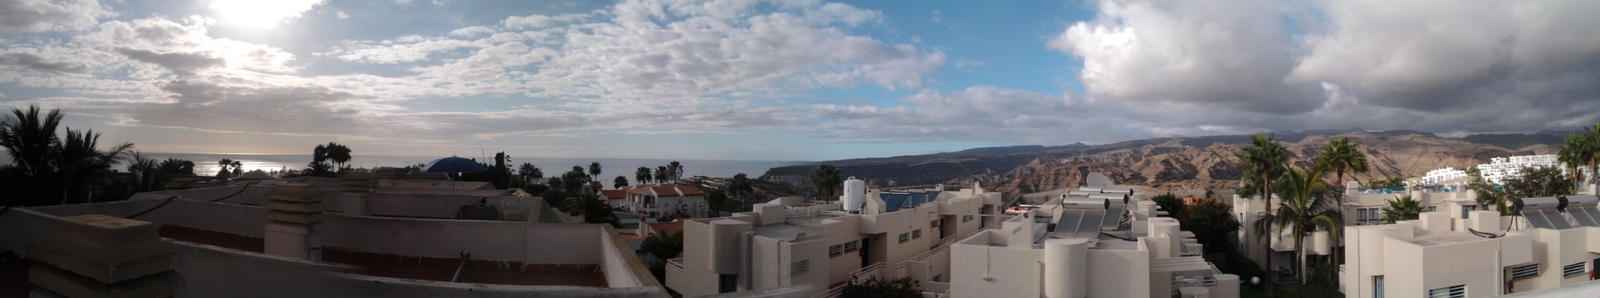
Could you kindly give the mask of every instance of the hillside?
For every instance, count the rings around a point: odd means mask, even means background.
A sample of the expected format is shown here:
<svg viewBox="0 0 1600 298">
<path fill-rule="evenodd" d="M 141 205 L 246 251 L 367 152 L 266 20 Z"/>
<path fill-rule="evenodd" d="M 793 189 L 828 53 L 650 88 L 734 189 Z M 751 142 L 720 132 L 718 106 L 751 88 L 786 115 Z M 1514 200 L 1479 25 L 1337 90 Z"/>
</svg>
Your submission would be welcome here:
<svg viewBox="0 0 1600 298">
<path fill-rule="evenodd" d="M 836 165 L 845 176 L 857 176 L 876 186 L 896 186 L 946 184 L 969 184 L 976 181 L 1008 193 L 1028 193 L 1079 185 L 1088 172 L 1103 172 L 1117 182 L 1198 194 L 1208 189 L 1224 194 L 1237 186 L 1240 173 L 1238 153 L 1250 140 L 1249 134 L 1145 139 L 1103 145 L 1025 146 L 982 148 L 935 154 L 842 160 L 773 168 L 762 179 L 800 181 L 816 164 L 825 163 Z M 1370 164 L 1371 172 L 1354 176 L 1362 181 L 1378 178 L 1420 176 L 1433 169 L 1444 167 L 1466 168 L 1498 156 L 1554 153 L 1562 137 L 1553 133 L 1472 135 L 1460 138 L 1447 138 L 1415 131 L 1306 131 L 1274 134 L 1295 156 L 1296 165 L 1308 166 L 1316 150 L 1331 139 L 1342 136 L 1360 144 Z"/>
</svg>

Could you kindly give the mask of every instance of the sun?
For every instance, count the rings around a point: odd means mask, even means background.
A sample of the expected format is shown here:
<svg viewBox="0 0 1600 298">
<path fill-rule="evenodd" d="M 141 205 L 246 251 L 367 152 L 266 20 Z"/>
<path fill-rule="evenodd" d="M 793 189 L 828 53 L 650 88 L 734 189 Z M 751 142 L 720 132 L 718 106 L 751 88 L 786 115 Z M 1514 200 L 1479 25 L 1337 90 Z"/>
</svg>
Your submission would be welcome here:
<svg viewBox="0 0 1600 298">
<path fill-rule="evenodd" d="M 301 14 L 324 2 L 323 0 L 277 0 L 269 1 L 247 0 L 214 0 L 209 6 L 224 23 L 244 27 L 263 29 L 269 29 L 301 16 Z"/>
</svg>

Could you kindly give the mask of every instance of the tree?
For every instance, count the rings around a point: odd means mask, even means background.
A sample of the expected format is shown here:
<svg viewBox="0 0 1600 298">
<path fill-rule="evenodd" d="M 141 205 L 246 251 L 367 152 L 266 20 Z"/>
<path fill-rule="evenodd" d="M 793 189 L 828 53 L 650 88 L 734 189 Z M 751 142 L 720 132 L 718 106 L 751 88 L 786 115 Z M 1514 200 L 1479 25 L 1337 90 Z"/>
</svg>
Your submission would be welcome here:
<svg viewBox="0 0 1600 298">
<path fill-rule="evenodd" d="M 890 280 L 880 279 L 876 276 L 872 276 L 864 280 L 857 278 L 852 278 L 841 291 L 840 297 L 854 298 L 858 297 L 909 298 L 918 298 L 923 297 L 920 290 L 919 282 L 908 277 Z"/>
<path fill-rule="evenodd" d="M 1282 175 L 1286 170 L 1288 161 L 1293 155 L 1270 135 L 1257 134 L 1252 136 L 1252 143 L 1243 149 L 1241 156 L 1242 178 L 1246 187 L 1241 187 L 1241 195 L 1249 197 L 1249 193 L 1259 188 L 1260 192 L 1255 194 L 1265 201 L 1265 214 L 1272 215 L 1271 187 L 1275 178 Z M 1272 268 L 1270 253 L 1270 240 L 1263 244 L 1269 256 L 1266 259 L 1266 268 Z M 1274 295 L 1274 288 L 1272 283 L 1268 283 L 1267 290 L 1269 296 Z M 1264 231 L 1257 229 L 1259 239 Z"/>
<path fill-rule="evenodd" d="M 91 200 L 95 189 L 110 184 L 111 166 L 118 163 L 125 158 L 125 154 L 133 149 L 133 143 L 125 143 L 115 146 L 106 151 L 99 151 L 98 146 L 99 134 L 91 130 L 76 131 L 68 127 L 56 153 L 57 177 L 61 177 L 63 186 L 60 203 L 65 204 L 69 202 L 69 197 Z"/>
<path fill-rule="evenodd" d="M 1165 194 L 1159 195 L 1151 198 L 1151 200 L 1155 202 L 1161 210 L 1166 211 L 1170 217 L 1177 219 L 1182 219 L 1182 215 L 1184 214 L 1186 207 L 1183 201 L 1170 192 Z"/>
<path fill-rule="evenodd" d="M 676 258 L 682 253 L 683 247 L 683 234 L 681 232 L 665 235 L 654 233 L 645 238 L 640 244 L 641 250 L 663 260 Z"/>
<path fill-rule="evenodd" d="M 1336 198 L 1336 208 L 1342 208 L 1343 204 L 1344 184 L 1343 179 L 1347 171 L 1354 173 L 1364 173 L 1368 171 L 1368 164 L 1365 157 L 1361 152 L 1358 144 L 1351 143 L 1347 137 L 1340 137 L 1336 139 L 1330 140 L 1328 144 L 1322 147 L 1318 155 L 1313 158 L 1317 167 L 1334 171 L 1335 176 L 1334 185 L 1338 194 Z"/>
<path fill-rule="evenodd" d="M 1388 201 L 1386 206 L 1382 208 L 1382 222 L 1391 224 L 1400 221 L 1418 219 L 1423 208 L 1420 202 L 1414 199 L 1409 195 L 1404 196 L 1400 196 Z"/>
<path fill-rule="evenodd" d="M 841 187 L 842 181 L 841 175 L 838 169 L 830 164 L 822 164 L 815 168 L 812 172 L 809 178 L 814 189 L 827 200 L 837 200 L 836 190 Z"/>
<path fill-rule="evenodd" d="M 590 175 L 591 179 L 596 180 L 601 179 L 600 174 L 602 173 L 602 169 L 601 165 L 597 162 L 591 162 L 588 168 L 588 172 Z"/>
<path fill-rule="evenodd" d="M 1574 182 L 1588 180 L 1600 183 L 1600 173 L 1595 172 L 1600 165 L 1600 123 L 1592 127 L 1586 127 L 1584 131 L 1573 133 L 1566 138 L 1558 153 L 1559 160 L 1566 164 Z M 1577 169 L 1586 166 L 1592 177 L 1583 177 Z"/>
<path fill-rule="evenodd" d="M 152 159 L 146 159 L 139 152 L 135 151 L 130 154 L 130 161 L 125 170 L 132 175 L 133 185 L 132 192 L 143 192 L 161 189 L 167 179 L 167 174 L 161 171 L 156 161 Z"/>
<path fill-rule="evenodd" d="M 678 161 L 671 161 L 667 166 L 668 172 L 668 176 L 674 183 L 678 182 L 681 178 L 684 172 L 684 168 L 682 164 Z"/>
<path fill-rule="evenodd" d="M 1257 239 L 1264 237 L 1274 229 L 1287 229 L 1293 238 L 1293 246 L 1297 256 L 1296 272 L 1300 275 L 1302 289 L 1306 283 L 1304 265 L 1305 265 L 1304 238 L 1319 229 L 1328 231 L 1331 241 L 1338 242 L 1341 229 L 1337 212 L 1333 210 L 1331 197 L 1332 193 L 1322 177 L 1323 173 L 1319 170 L 1302 171 L 1290 168 L 1279 185 L 1279 194 L 1280 203 L 1277 212 L 1261 215 L 1255 224 L 1254 228 Z"/>
<path fill-rule="evenodd" d="M 1337 191 L 1336 198 L 1335 211 L 1339 213 L 1341 231 L 1344 223 L 1342 219 L 1344 191 L 1344 178 L 1347 171 L 1354 173 L 1364 173 L 1368 171 L 1368 164 L 1365 157 L 1361 152 L 1358 144 L 1351 143 L 1347 137 L 1340 137 L 1329 141 L 1314 158 L 1315 165 L 1320 168 L 1333 170 L 1335 175 L 1334 186 Z M 1339 254 L 1334 254 L 1335 264 L 1342 264 L 1341 260 L 1337 260 Z"/>
<path fill-rule="evenodd" d="M 1490 184 L 1483 178 L 1479 169 L 1475 167 L 1470 167 L 1465 170 L 1470 178 L 1466 187 L 1477 194 L 1476 203 L 1480 205 L 1492 205 L 1496 206 L 1496 210 L 1503 216 L 1514 216 L 1518 214 L 1515 211 L 1508 207 L 1508 203 L 1511 198 L 1510 194 L 1505 191 Z"/>
<path fill-rule="evenodd" d="M 330 150 L 326 145 L 318 145 L 314 147 L 313 154 L 313 160 L 305 171 L 305 175 L 316 176 L 331 176 L 333 171 L 332 166 L 328 163 Z"/>
<path fill-rule="evenodd" d="M 63 118 L 61 111 L 53 109 L 41 117 L 39 106 L 30 106 L 27 110 L 12 108 L 12 117 L 0 123 L 0 147 L 4 147 L 12 158 L 13 164 L 0 171 L 9 187 L 3 189 L 6 205 L 37 205 L 48 204 L 57 197 L 56 203 L 65 204 L 75 198 L 89 199 L 104 186 L 111 184 L 111 167 L 125 158 L 127 152 L 132 150 L 133 143 L 122 143 L 102 152 L 98 147 L 99 134 L 91 130 L 80 131 L 67 128 L 64 138 L 55 135 Z"/>
<path fill-rule="evenodd" d="M 223 158 L 218 161 L 219 170 L 216 175 L 217 178 L 226 178 L 230 177 L 232 172 L 231 168 L 237 162 L 229 158 Z"/>
<path fill-rule="evenodd" d="M 561 178 L 562 183 L 561 186 L 565 192 L 575 194 L 582 193 L 591 180 L 589 180 L 589 176 L 581 166 L 573 166 L 573 169 L 563 174 Z"/>
<path fill-rule="evenodd" d="M 1231 206 L 1215 200 L 1207 199 L 1192 207 L 1188 207 L 1180 220 L 1180 224 L 1184 229 L 1194 233 L 1197 239 L 1205 248 L 1207 255 L 1223 253 L 1234 248 L 1232 234 L 1242 226 L 1231 213 Z M 1212 261 L 1218 264 L 1226 264 L 1226 262 Z"/>
<path fill-rule="evenodd" d="M 1559 168 L 1541 166 L 1521 168 L 1519 175 L 1504 180 L 1504 188 L 1512 199 L 1535 197 L 1560 196 L 1573 194 L 1574 184 L 1564 176 Z"/>
<path fill-rule="evenodd" d="M 524 163 L 520 164 L 517 175 L 523 182 L 524 185 L 528 184 L 534 181 L 542 180 L 543 176 L 542 170 L 530 163 Z"/>
<path fill-rule="evenodd" d="M 187 176 L 195 176 L 194 170 L 195 164 L 191 161 L 174 158 L 169 158 L 159 163 L 158 167 L 161 172 L 166 174 L 170 177 Z"/>
<path fill-rule="evenodd" d="M 652 173 L 650 168 L 646 167 L 640 167 L 636 169 L 635 176 L 635 180 L 642 185 L 649 184 L 653 181 Z"/>
<path fill-rule="evenodd" d="M 727 194 L 721 189 L 709 191 L 706 195 L 706 200 L 712 215 L 712 217 L 720 217 L 720 212 L 729 200 Z"/>
<path fill-rule="evenodd" d="M 621 189 L 625 187 L 629 186 L 629 182 L 625 176 L 620 175 L 613 178 L 613 187 L 616 189 Z"/>
<path fill-rule="evenodd" d="M 349 169 L 346 165 L 346 163 L 351 160 L 351 149 L 344 145 L 331 142 L 326 146 L 326 157 L 330 160 L 338 165 L 336 168 L 338 172 L 343 172 Z"/>
<path fill-rule="evenodd" d="M 670 180 L 671 175 L 669 174 L 669 170 L 667 166 L 658 166 L 655 172 L 654 179 L 657 184 L 664 183 Z"/>
<path fill-rule="evenodd" d="M 737 173 L 728 184 L 728 196 L 742 200 L 743 200 L 754 193 L 753 183 L 745 173 Z"/>
<path fill-rule="evenodd" d="M 620 226 L 620 223 L 605 200 L 594 194 L 583 194 L 572 200 L 567 200 L 564 210 L 570 215 L 577 216 L 583 216 L 586 223 L 609 223 L 615 226 Z"/>
</svg>

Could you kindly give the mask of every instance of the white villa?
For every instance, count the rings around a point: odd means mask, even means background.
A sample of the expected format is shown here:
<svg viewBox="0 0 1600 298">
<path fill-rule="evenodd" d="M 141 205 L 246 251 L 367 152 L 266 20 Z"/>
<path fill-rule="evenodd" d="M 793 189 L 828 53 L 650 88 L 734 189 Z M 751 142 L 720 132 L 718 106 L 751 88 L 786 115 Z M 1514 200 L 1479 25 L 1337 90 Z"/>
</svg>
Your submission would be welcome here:
<svg viewBox="0 0 1600 298">
<path fill-rule="evenodd" d="M 647 185 L 627 189 L 625 202 L 621 202 L 627 210 L 654 218 L 680 212 L 691 217 L 708 217 L 710 210 L 704 192 L 695 186 L 676 184 L 669 185 Z"/>
</svg>

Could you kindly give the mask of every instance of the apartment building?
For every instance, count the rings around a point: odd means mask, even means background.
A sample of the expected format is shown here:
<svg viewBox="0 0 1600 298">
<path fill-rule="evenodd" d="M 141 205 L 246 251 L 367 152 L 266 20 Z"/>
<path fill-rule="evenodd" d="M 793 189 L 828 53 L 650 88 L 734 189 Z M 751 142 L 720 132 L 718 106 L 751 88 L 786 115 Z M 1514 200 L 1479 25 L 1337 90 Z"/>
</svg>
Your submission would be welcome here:
<svg viewBox="0 0 1600 298">
<path fill-rule="evenodd" d="M 994 225 L 1001 193 L 985 191 L 980 185 L 949 192 L 943 187 L 891 190 L 867 190 L 863 181 L 852 177 L 845 182 L 845 193 L 839 201 L 807 202 L 798 197 L 782 198 L 755 205 L 752 212 L 736 213 L 729 217 L 696 219 L 684 221 L 684 254 L 667 262 L 667 287 L 688 297 L 752 291 L 792 291 L 796 293 L 825 295 L 839 291 L 846 282 L 856 277 L 910 278 L 920 281 L 924 291 L 937 293 L 947 291 L 950 272 L 949 243 Z"/>
</svg>

